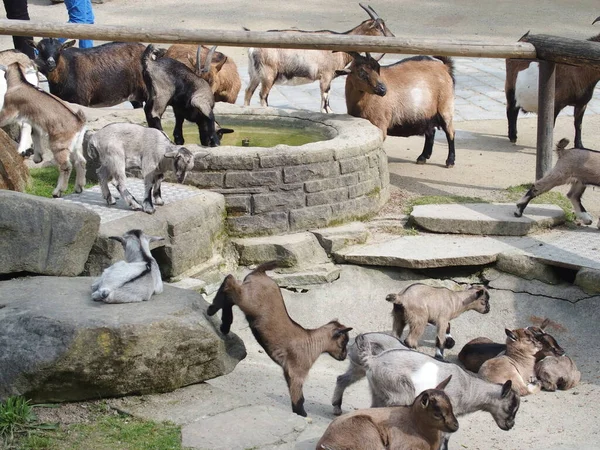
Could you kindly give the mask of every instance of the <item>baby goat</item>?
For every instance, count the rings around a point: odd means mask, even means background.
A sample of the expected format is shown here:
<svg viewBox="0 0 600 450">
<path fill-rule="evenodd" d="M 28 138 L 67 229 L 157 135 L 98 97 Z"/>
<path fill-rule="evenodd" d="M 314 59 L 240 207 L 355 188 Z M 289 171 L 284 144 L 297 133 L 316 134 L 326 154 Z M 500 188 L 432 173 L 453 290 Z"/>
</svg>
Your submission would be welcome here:
<svg viewBox="0 0 600 450">
<path fill-rule="evenodd" d="M 141 58 L 145 45 L 137 43 L 112 42 L 86 49 L 72 48 L 76 41 L 72 40 L 62 43 L 56 38 L 46 38 L 36 42 L 30 41 L 30 45 L 38 51 L 38 56 L 35 61 L 41 71 L 48 79 L 50 92 L 65 101 L 91 107 L 113 106 L 129 100 L 134 107 L 141 107 L 147 96 L 147 92 L 142 75 Z"/>
<path fill-rule="evenodd" d="M 106 126 L 95 133 L 90 140 L 88 147 L 90 154 L 96 153 L 100 161 L 100 166 L 97 171 L 103 197 L 110 206 L 117 202 L 112 196 L 107 183 L 114 178 L 117 189 L 131 208 L 151 214 L 155 212 L 155 205 L 164 205 L 161 195 L 161 183 L 165 172 L 173 170 L 179 183 L 183 183 L 188 171 L 192 170 L 194 165 L 194 156 L 187 148 L 172 144 L 164 132 L 154 129 L 135 124 L 125 123 L 114 123 Z M 126 170 L 132 168 L 141 169 L 141 174 L 144 180 L 145 192 L 142 206 L 126 188 Z"/>
<path fill-rule="evenodd" d="M 458 358 L 467 370 L 477 373 L 484 362 L 499 355 L 501 353 L 506 351 L 506 344 L 496 343 L 489 339 L 484 337 L 479 337 L 468 342 L 460 351 Z M 526 327 L 534 332 L 543 347 L 536 355 L 536 361 L 539 361 L 548 356 L 561 356 L 566 353 L 560 346 L 554 337 L 544 331 L 549 323 L 549 319 L 545 319 L 543 323 L 538 327 Z"/>
<path fill-rule="evenodd" d="M 398 294 L 389 294 L 385 299 L 393 304 L 393 331 L 400 338 L 406 325 L 410 326 L 410 331 L 404 343 L 410 348 L 415 348 L 428 323 L 437 325 L 436 351 L 435 358 L 443 360 L 444 348 L 454 348 L 455 342 L 450 334 L 450 321 L 468 310 L 474 310 L 482 314 L 486 314 L 490 311 L 489 294 L 486 288 L 482 286 L 473 286 L 464 291 L 455 291 L 442 287 L 434 287 L 418 283 L 414 283 Z"/>
<path fill-rule="evenodd" d="M 208 82 L 212 89 L 214 96 L 216 102 L 225 102 L 235 104 L 241 87 L 241 81 L 236 64 L 231 58 L 220 52 L 215 52 L 213 47 L 210 49 L 204 46 L 195 46 L 191 44 L 174 44 L 169 47 L 164 56 L 180 61 Z M 201 60 L 206 61 L 205 67 L 201 68 Z M 195 53 L 196 57 L 192 58 Z"/>
<path fill-rule="evenodd" d="M 116 240 L 122 244 L 125 252 L 125 261 L 119 261 L 107 268 L 97 280 L 92 284 L 92 300 L 108 303 L 128 303 L 146 301 L 154 294 L 160 294 L 163 290 L 163 285 L 159 268 L 157 262 L 151 254 L 149 246 L 151 242 L 163 240 L 163 238 L 145 235 L 142 230 L 135 229 L 127 232 L 122 236 L 111 236 L 110 238 Z"/>
<path fill-rule="evenodd" d="M 491 359 L 484 362 L 478 372 L 480 376 L 489 381 L 495 383 L 504 383 L 508 381 L 512 381 L 512 388 L 521 396 L 538 393 L 542 387 L 536 378 L 534 368 L 536 360 L 535 355 L 542 349 L 542 345 L 538 339 L 538 335 L 534 330 L 528 329 L 522 329 L 512 330 L 506 329 L 505 331 L 507 338 L 506 342 L 507 346 L 505 354 Z"/>
<path fill-rule="evenodd" d="M 344 53 L 335 53 L 325 50 L 284 49 L 274 48 L 250 48 L 248 52 L 249 62 L 248 67 L 250 79 L 245 95 L 244 105 L 249 105 L 252 96 L 259 84 L 261 84 L 260 95 L 261 106 L 268 106 L 268 95 L 274 84 L 282 83 L 299 84 L 314 82 L 318 80 L 320 84 L 321 100 L 321 113 L 332 113 L 329 103 L 329 94 L 332 80 L 338 75 L 336 71 L 344 68 L 352 59 Z M 338 33 L 330 30 L 308 31 L 294 29 L 290 30 L 269 30 L 274 32 L 328 34 L 382 36 L 393 37 L 394 35 L 371 7 L 358 3 L 371 17 L 354 28 L 343 33 Z"/>
<path fill-rule="evenodd" d="M 600 186 L 600 152 L 587 149 L 577 148 L 565 149 L 569 143 L 568 139 L 563 138 L 558 143 L 556 149 L 559 158 L 553 169 L 542 178 L 536 181 L 523 197 L 516 203 L 515 217 L 521 217 L 530 200 L 555 187 L 571 183 L 571 187 L 567 195 L 573 206 L 577 218 L 586 225 L 590 225 L 593 220 L 592 216 L 588 213 L 582 204 L 581 199 L 588 185 Z M 600 219 L 597 226 L 600 228 Z"/>
<path fill-rule="evenodd" d="M 540 382 L 543 389 L 548 391 L 563 390 L 567 390 L 576 386 L 579 382 L 581 378 L 581 374 L 572 359 L 565 355 L 560 356 L 548 356 L 536 363 L 535 368 L 536 375 Z"/>
<path fill-rule="evenodd" d="M 168 105 L 172 106 L 175 117 L 175 125 L 173 133 L 174 141 L 177 145 L 184 145 L 183 128 L 184 119 L 196 123 L 198 127 L 201 145 L 213 147 L 220 145 L 220 139 L 216 131 L 215 120 L 213 110 L 215 102 L 213 93 L 208 83 L 179 61 L 162 56 L 164 52 L 155 49 L 154 45 L 148 45 L 142 56 L 143 75 L 149 94 L 144 109 L 148 126 L 162 131 L 161 118 Z M 209 60 L 206 65 L 211 65 Z"/>
<path fill-rule="evenodd" d="M 85 125 L 86 121 L 84 114 L 80 111 L 75 113 L 56 97 L 39 89 L 28 82 L 20 68 L 18 63 L 13 63 L 8 66 L 0 67 L 0 76 L 2 83 L 6 83 L 6 92 L 0 115 L 0 126 L 15 123 L 27 122 L 33 127 L 32 135 L 34 143 L 34 162 L 42 162 L 42 140 L 47 138 L 55 161 L 59 169 L 59 175 L 57 185 L 52 193 L 53 197 L 60 197 L 67 188 L 71 172 L 74 164 L 76 172 L 75 192 L 81 193 L 85 184 L 85 170 L 86 162 L 82 152 L 82 144 L 86 129 Z"/>
<path fill-rule="evenodd" d="M 453 167 L 455 163 L 455 132 L 453 124 L 454 104 L 454 73 L 453 62 L 450 58 L 421 56 L 407 58 L 391 65 L 381 67 L 378 62 L 367 53 L 366 58 L 355 52 L 348 52 L 353 60 L 347 68 L 337 71 L 337 75 L 347 75 L 345 90 L 347 109 L 348 114 L 366 119 L 382 130 L 384 139 L 387 135 L 405 137 L 417 135 L 425 135 L 425 143 L 423 151 L 417 159 L 417 164 L 425 164 L 432 154 L 436 128 L 441 128 L 445 132 L 449 149 L 445 167 Z"/>
<path fill-rule="evenodd" d="M 402 450 L 438 450 L 445 433 L 452 433 L 458 430 L 459 424 L 454 414 L 451 402 L 444 390 L 451 379 L 452 374 L 433 389 L 425 390 L 416 397 L 410 406 L 398 406 L 383 408 L 374 408 L 357 410 L 336 419 L 330 424 L 316 446 L 316 450 L 383 450 L 387 449 Z"/>
<path fill-rule="evenodd" d="M 0 52 L 0 65 L 7 66 L 13 63 L 17 63 L 25 78 L 28 82 L 37 87 L 39 85 L 37 65 L 25 54 L 17 50 L 9 49 Z M 18 150 L 22 157 L 30 156 L 33 152 L 32 127 L 27 121 L 22 120 L 18 122 L 20 129 L 20 134 Z M 43 150 L 40 150 L 39 154 L 43 154 Z"/>
<path fill-rule="evenodd" d="M 583 118 L 587 105 L 591 99 L 596 85 L 600 79 L 600 70 L 589 66 L 575 66 L 564 64 L 556 64 L 556 82 L 554 108 L 554 122 L 560 112 L 567 106 L 574 106 L 575 147 L 583 149 L 581 128 Z M 517 122 L 519 110 L 536 113 L 538 112 L 538 93 L 539 63 L 521 59 L 506 59 L 506 71 L 505 92 L 507 103 L 506 110 L 508 122 L 508 136 L 511 142 L 517 142 Z M 589 41 L 600 42 L 600 34 L 588 39 Z"/>
<path fill-rule="evenodd" d="M 245 315 L 254 336 L 272 360 L 282 368 L 288 386 L 292 404 L 292 412 L 302 416 L 307 416 L 304 406 L 303 385 L 311 367 L 321 354 L 325 352 L 339 361 L 346 359 L 349 328 L 334 320 L 316 329 L 306 329 L 291 319 L 288 313 L 279 287 L 265 272 L 278 266 L 277 262 L 269 262 L 260 265 L 243 279 L 243 283 L 239 283 L 232 275 L 228 275 L 223 282 L 207 312 L 210 317 L 222 309 L 222 321 L 221 330 L 224 334 L 228 333 L 233 320 L 232 307 L 236 304 Z"/>
</svg>

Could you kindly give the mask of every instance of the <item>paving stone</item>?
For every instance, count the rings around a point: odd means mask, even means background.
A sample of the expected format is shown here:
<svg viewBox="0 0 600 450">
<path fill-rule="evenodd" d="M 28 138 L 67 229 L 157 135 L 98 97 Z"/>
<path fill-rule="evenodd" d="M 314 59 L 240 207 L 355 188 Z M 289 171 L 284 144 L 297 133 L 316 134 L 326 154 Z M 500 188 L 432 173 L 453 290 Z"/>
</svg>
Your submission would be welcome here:
<svg viewBox="0 0 600 450">
<path fill-rule="evenodd" d="M 341 272 L 340 268 L 331 263 L 326 263 L 312 266 L 307 270 L 303 270 L 299 271 L 294 268 L 294 272 L 290 273 L 281 273 L 275 272 L 270 275 L 276 282 L 280 286 L 288 287 L 312 285 L 319 284 L 330 283 L 338 279 Z"/>
<path fill-rule="evenodd" d="M 369 233 L 365 224 L 361 222 L 354 222 L 342 226 L 311 230 L 311 231 L 317 238 L 322 246 L 328 254 L 335 252 L 341 249 L 352 245 L 363 244 L 368 240 Z"/>
</svg>

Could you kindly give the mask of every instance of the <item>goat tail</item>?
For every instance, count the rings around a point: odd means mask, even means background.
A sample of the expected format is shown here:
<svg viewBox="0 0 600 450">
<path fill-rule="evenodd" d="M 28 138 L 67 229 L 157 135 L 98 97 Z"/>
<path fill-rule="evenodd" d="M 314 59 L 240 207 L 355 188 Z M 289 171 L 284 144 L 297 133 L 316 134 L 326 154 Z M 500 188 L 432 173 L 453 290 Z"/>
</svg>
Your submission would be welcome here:
<svg viewBox="0 0 600 450">
<path fill-rule="evenodd" d="M 273 270 L 279 267 L 280 267 L 280 261 L 274 260 L 272 261 L 266 262 L 261 264 L 254 269 L 249 275 L 259 274 L 263 274 L 267 271 Z"/>
<path fill-rule="evenodd" d="M 565 150 L 570 141 L 566 138 L 562 138 L 556 145 L 556 149 L 558 156 L 559 160 L 565 154 Z"/>
<path fill-rule="evenodd" d="M 451 57 L 443 56 L 434 56 L 435 58 L 440 60 L 447 68 L 448 72 L 452 79 L 453 85 L 455 85 L 456 84 L 455 79 L 455 70 L 454 61 Z"/>
</svg>

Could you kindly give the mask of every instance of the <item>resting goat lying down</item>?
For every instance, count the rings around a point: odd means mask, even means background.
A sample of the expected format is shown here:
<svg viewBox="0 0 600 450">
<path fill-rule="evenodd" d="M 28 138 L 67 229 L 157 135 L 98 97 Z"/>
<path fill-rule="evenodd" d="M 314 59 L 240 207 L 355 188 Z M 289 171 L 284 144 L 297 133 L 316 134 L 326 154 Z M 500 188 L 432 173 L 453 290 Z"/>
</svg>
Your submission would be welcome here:
<svg viewBox="0 0 600 450">
<path fill-rule="evenodd" d="M 163 285 L 159 268 L 157 262 L 151 254 L 149 246 L 151 242 L 163 240 L 163 238 L 144 234 L 142 230 L 134 229 L 127 232 L 122 236 L 111 236 L 110 239 L 114 239 L 121 243 L 125 252 L 125 260 L 117 262 L 106 269 L 102 274 L 92 285 L 92 300 L 108 303 L 126 303 L 146 301 L 154 294 L 160 294 L 163 290 Z"/>
<path fill-rule="evenodd" d="M 340 361 L 346 358 L 349 328 L 334 320 L 316 329 L 305 329 L 289 317 L 280 289 L 273 279 L 266 275 L 265 271 L 275 269 L 279 264 L 275 261 L 262 264 L 244 278 L 242 284 L 229 274 L 223 282 L 207 312 L 210 317 L 222 309 L 222 321 L 221 330 L 225 335 L 229 332 L 233 319 L 232 309 L 235 304 L 241 309 L 249 323 L 252 333 L 271 359 L 283 369 L 285 379 L 287 383 L 292 403 L 292 411 L 302 416 L 307 416 L 304 406 L 303 385 L 311 367 L 323 352 Z"/>
</svg>

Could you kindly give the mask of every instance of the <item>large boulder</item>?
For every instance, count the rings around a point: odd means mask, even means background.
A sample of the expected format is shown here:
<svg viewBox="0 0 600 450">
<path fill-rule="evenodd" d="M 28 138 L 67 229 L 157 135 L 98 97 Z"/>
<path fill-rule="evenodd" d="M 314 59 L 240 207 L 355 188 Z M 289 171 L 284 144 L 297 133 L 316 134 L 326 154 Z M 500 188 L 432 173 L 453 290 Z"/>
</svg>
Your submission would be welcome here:
<svg viewBox="0 0 600 450">
<path fill-rule="evenodd" d="M 80 205 L 59 200 L 38 197 L 26 194 L 2 190 L 0 194 L 0 274 L 5 273 L 26 272 L 38 274 L 61 276 L 75 276 L 83 272 L 89 254 L 98 234 L 100 223 L 100 216 Z"/>
<path fill-rule="evenodd" d="M 5 189 L 15 191 L 23 192 L 27 184 L 29 176 L 29 171 L 23 159 L 17 152 L 17 147 L 15 143 L 4 130 L 0 130 L 0 189 Z"/>
<path fill-rule="evenodd" d="M 164 392 L 229 373 L 246 354 L 242 341 L 232 333 L 224 337 L 205 313 L 208 305 L 199 293 L 166 285 L 163 293 L 152 297 L 148 302 L 124 304 L 109 304 L 92 302 L 89 289 L 94 278 L 84 277 L 29 277 L 0 282 L 0 399 L 13 395 L 24 395 L 36 402 L 55 401 L 71 401 L 136 394 Z"/>
</svg>

